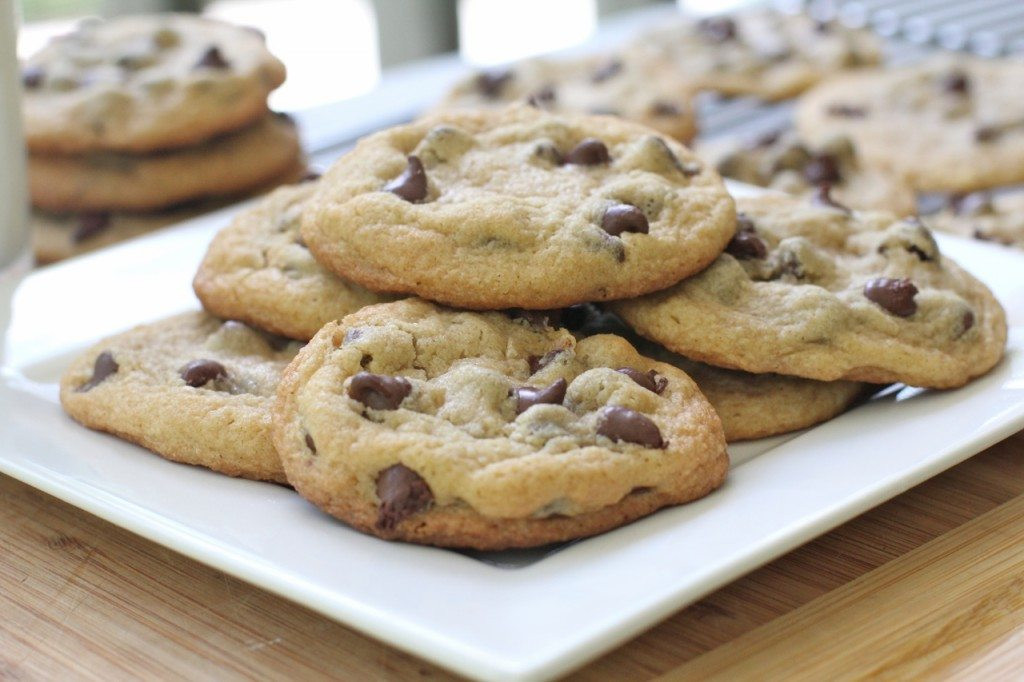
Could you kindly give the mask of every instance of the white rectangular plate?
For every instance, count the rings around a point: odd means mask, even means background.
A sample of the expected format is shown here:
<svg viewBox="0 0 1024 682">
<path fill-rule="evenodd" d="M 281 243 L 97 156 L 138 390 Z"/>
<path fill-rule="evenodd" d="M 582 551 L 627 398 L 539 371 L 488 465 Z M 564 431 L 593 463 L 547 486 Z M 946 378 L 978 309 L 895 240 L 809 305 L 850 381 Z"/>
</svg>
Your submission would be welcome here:
<svg viewBox="0 0 1024 682">
<path fill-rule="evenodd" d="M 757 442 L 731 449 L 735 466 L 724 488 L 699 502 L 665 511 L 615 531 L 550 552 L 481 557 L 438 549 L 389 543 L 357 533 L 326 516 L 283 487 L 231 479 L 201 469 L 167 462 L 134 446 L 78 426 L 60 411 L 56 381 L 71 357 L 102 336 L 196 306 L 189 282 L 213 231 L 229 220 L 230 209 L 158 234 L 36 272 L 0 291 L 0 322 L 4 330 L 0 392 L 0 470 L 152 540 L 301 603 L 392 644 L 470 676 L 492 679 L 543 679 L 562 673 L 604 652 L 708 592 L 1023 428 L 1024 418 L 1024 256 L 999 247 L 943 237 L 942 248 L 982 278 L 996 291 L 1009 313 L 1013 328 L 1006 359 L 992 373 L 960 390 L 943 392 L 905 390 L 876 400 L 798 436 Z"/>
</svg>

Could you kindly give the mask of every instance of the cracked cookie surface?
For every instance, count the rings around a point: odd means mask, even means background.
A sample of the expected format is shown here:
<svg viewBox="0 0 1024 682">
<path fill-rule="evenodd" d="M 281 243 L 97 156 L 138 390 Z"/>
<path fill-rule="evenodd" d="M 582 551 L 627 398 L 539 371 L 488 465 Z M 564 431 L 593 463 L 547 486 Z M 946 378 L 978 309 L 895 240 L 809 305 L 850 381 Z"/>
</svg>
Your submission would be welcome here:
<svg viewBox="0 0 1024 682">
<path fill-rule="evenodd" d="M 240 214 L 214 237 L 194 279 L 194 290 L 206 309 L 222 317 L 244 321 L 264 329 L 296 339 L 308 340 L 327 322 L 339 319 L 367 305 L 390 300 L 388 296 L 373 293 L 358 285 L 340 279 L 317 263 L 301 239 L 299 231 L 302 208 L 316 190 L 316 182 L 306 182 L 298 185 L 280 188 Z"/>
<path fill-rule="evenodd" d="M 666 506 L 701 497 L 721 484 L 728 465 L 720 421 L 692 381 L 678 369 L 643 358 L 625 340 L 605 334 L 577 342 L 568 331 L 498 313 L 457 312 L 414 299 L 367 307 L 321 330 L 286 370 L 274 409 L 274 439 L 291 483 L 307 499 L 356 528 L 389 539 L 486 549 L 539 545 L 602 532 Z"/>
<path fill-rule="evenodd" d="M 902 176 L 917 190 L 961 192 L 1024 181 L 1024 166 L 1019 162 L 1024 152 L 1024 99 L 1020 98 L 1019 85 L 1024 79 L 1024 64 L 1017 60 L 984 60 L 961 55 L 954 58 L 936 58 L 922 64 L 899 69 L 873 70 L 837 77 L 806 94 L 797 108 L 796 121 L 800 135 L 813 144 L 840 133 L 850 138 L 867 163 Z"/>
<path fill-rule="evenodd" d="M 656 54 L 672 61 L 687 75 L 692 87 L 716 91 L 728 95 L 753 95 L 766 100 L 776 100 L 795 96 L 825 77 L 848 68 L 878 63 L 881 51 L 879 41 L 869 32 L 848 29 L 837 22 L 819 22 L 803 15 L 791 15 L 769 10 L 751 10 L 730 15 L 694 20 L 677 20 L 642 34 L 632 45 L 631 50 Z"/>
<path fill-rule="evenodd" d="M 265 113 L 267 95 L 284 81 L 285 66 L 268 52 L 261 35 L 253 30 L 194 15 L 158 14 L 82 22 L 76 30 L 60 37 L 25 62 L 22 72 L 25 133 L 29 149 L 34 153 L 78 153 L 103 150 L 139 153 L 190 145 L 249 124 Z"/>
<path fill-rule="evenodd" d="M 733 230 L 734 206 L 719 177 L 685 148 L 638 124 L 610 117 L 562 116 L 522 106 L 499 110 L 457 111 L 380 132 L 365 138 L 325 174 L 303 214 L 302 236 L 318 260 L 336 274 L 374 290 L 410 294 L 464 308 L 553 308 L 586 301 L 622 298 L 663 288 L 706 266 L 723 248 Z"/>
<path fill-rule="evenodd" d="M 111 153 L 92 153 L 79 156 L 33 155 L 29 157 L 28 172 L 31 199 L 34 206 L 47 211 L 105 211 L 110 210 L 143 211 L 164 208 L 199 199 L 244 193 L 266 185 L 279 178 L 297 179 L 306 169 L 295 124 L 288 117 L 268 114 L 251 126 L 211 140 L 192 148 L 143 155 Z"/>
<path fill-rule="evenodd" d="M 633 53 L 622 53 L 563 59 L 539 58 L 475 73 L 456 84 L 438 107 L 438 111 L 453 108 L 496 107 L 518 102 L 528 102 L 535 106 L 552 112 L 615 115 L 649 126 L 682 142 L 689 142 L 697 132 L 689 85 L 677 67 L 665 58 Z"/>
<path fill-rule="evenodd" d="M 773 372 L 827 381 L 842 379 L 879 383 L 904 382 L 912 386 L 954 388 L 988 371 L 1002 356 L 1006 339 L 1006 318 L 1001 306 L 985 286 L 940 252 L 929 230 L 917 219 L 899 219 L 885 212 L 849 212 L 839 208 L 808 204 L 782 194 L 740 199 L 736 234 L 724 253 L 711 267 L 667 290 L 637 299 L 609 304 L 640 334 L 688 357 L 715 365 L 758 373 Z"/>
<path fill-rule="evenodd" d="M 170 460 L 203 466 L 229 475 L 284 483 L 284 473 L 271 440 L 271 404 L 282 372 L 298 351 L 300 344 L 268 336 L 239 322 L 226 322 L 200 312 L 189 312 L 126 331 L 101 341 L 72 362 L 61 379 L 60 396 L 64 409 L 77 421 L 90 428 L 108 432 L 149 449 Z"/>
</svg>

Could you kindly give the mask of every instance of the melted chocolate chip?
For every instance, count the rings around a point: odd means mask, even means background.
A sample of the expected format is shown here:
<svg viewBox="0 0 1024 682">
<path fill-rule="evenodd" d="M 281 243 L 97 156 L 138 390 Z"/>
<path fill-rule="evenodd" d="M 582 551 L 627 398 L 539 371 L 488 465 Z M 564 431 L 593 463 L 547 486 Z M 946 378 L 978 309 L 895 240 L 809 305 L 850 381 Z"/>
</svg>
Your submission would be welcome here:
<svg viewBox="0 0 1024 682">
<path fill-rule="evenodd" d="M 111 375 L 115 373 L 119 370 L 119 365 L 114 359 L 111 351 L 103 351 L 97 357 L 94 363 L 93 373 L 90 379 L 81 385 L 75 390 L 78 392 L 86 392 L 94 388 Z"/>
<path fill-rule="evenodd" d="M 618 236 L 625 232 L 631 232 L 647 234 L 649 230 L 649 223 L 642 210 L 635 206 L 627 204 L 616 204 L 606 209 L 601 220 L 601 226 L 609 235 Z"/>
<path fill-rule="evenodd" d="M 416 472 L 402 464 L 395 464 L 379 473 L 376 480 L 376 492 L 380 502 L 377 528 L 384 530 L 392 530 L 403 520 L 427 508 L 433 501 L 433 494 L 425 480 Z"/>
<path fill-rule="evenodd" d="M 556 93 L 552 85 L 546 85 L 527 97 L 528 104 L 537 108 L 544 108 L 552 103 L 556 98 Z"/>
<path fill-rule="evenodd" d="M 965 95 L 969 93 L 970 89 L 970 81 L 969 76 L 963 71 L 958 69 L 949 72 L 940 78 L 939 85 L 944 92 L 960 95 Z"/>
<path fill-rule="evenodd" d="M 427 180 L 423 165 L 418 156 L 410 155 L 407 159 L 407 166 L 403 173 L 386 184 L 383 189 L 395 194 L 408 202 L 415 203 L 424 199 L 427 194 Z"/>
<path fill-rule="evenodd" d="M 567 388 L 567 381 L 562 377 L 545 388 L 523 387 L 512 390 L 509 394 L 516 399 L 516 415 L 521 414 L 534 405 L 539 404 L 561 404 L 565 396 Z"/>
<path fill-rule="evenodd" d="M 596 70 L 591 78 L 593 83 L 600 83 L 611 78 L 619 73 L 623 68 L 623 63 L 617 59 L 611 59 Z"/>
<path fill-rule="evenodd" d="M 314 440 L 310 434 L 306 433 L 305 436 L 305 443 L 306 447 L 310 450 L 313 455 L 317 454 L 317 451 Z"/>
<path fill-rule="evenodd" d="M 613 440 L 638 444 L 648 448 L 662 449 L 666 445 L 656 424 L 644 415 L 627 408 L 616 406 L 608 406 L 601 409 L 598 424 L 597 433 Z"/>
<path fill-rule="evenodd" d="M 111 222 L 111 217 L 110 213 L 104 212 L 79 214 L 77 224 L 72 234 L 72 242 L 79 243 L 89 238 L 101 233 L 109 227 Z"/>
<path fill-rule="evenodd" d="M 494 99 L 498 97 L 504 87 L 513 77 L 512 70 L 502 69 L 500 70 L 492 70 L 483 72 L 478 75 L 475 82 L 477 89 L 486 97 Z"/>
<path fill-rule="evenodd" d="M 664 100 L 658 100 L 653 102 L 650 108 L 651 113 L 656 116 L 675 116 L 679 115 L 683 112 L 676 103 Z"/>
<path fill-rule="evenodd" d="M 347 392 L 348 396 L 372 409 L 383 410 L 394 410 L 398 408 L 403 400 L 410 394 L 412 387 L 409 381 L 403 378 L 376 374 L 365 372 L 360 372 L 352 377 Z"/>
<path fill-rule="evenodd" d="M 847 118 L 864 118 L 867 114 L 867 109 L 862 106 L 853 105 L 838 103 L 828 105 L 826 112 L 831 116 Z"/>
<path fill-rule="evenodd" d="M 917 288 L 909 279 L 876 278 L 867 282 L 864 287 L 863 293 L 866 298 L 877 304 L 889 312 L 900 317 L 909 317 L 917 311 L 917 305 L 913 298 L 918 292 Z"/>
<path fill-rule="evenodd" d="M 216 361 L 208 359 L 198 359 L 189 362 L 179 370 L 179 374 L 187 385 L 196 388 L 202 387 L 209 382 L 219 379 L 224 379 L 227 375 L 227 370 L 222 364 Z"/>
<path fill-rule="evenodd" d="M 835 200 L 831 195 L 831 185 L 827 184 L 822 184 L 817 186 L 815 193 L 810 201 L 816 205 L 823 206 L 839 210 L 848 214 L 853 213 L 849 208 Z"/>
<path fill-rule="evenodd" d="M 842 181 L 842 176 L 839 161 L 834 155 L 826 153 L 822 153 L 813 155 L 803 168 L 803 175 L 807 182 L 813 185 L 830 184 L 834 184 Z"/>
<path fill-rule="evenodd" d="M 21 74 L 23 86 L 27 89 L 37 89 L 42 85 L 45 77 L 45 72 L 43 68 L 39 66 L 27 66 L 23 69 Z"/>
<path fill-rule="evenodd" d="M 654 370 L 650 370 L 646 373 L 640 371 L 632 368 L 625 367 L 616 369 L 616 371 L 627 376 L 639 385 L 648 390 L 660 395 L 666 387 L 668 382 L 667 378 L 659 376 Z"/>
<path fill-rule="evenodd" d="M 962 332 L 960 333 L 965 333 L 973 327 L 975 323 L 975 316 L 972 310 L 968 310 L 963 313 L 962 319 Z"/>
<path fill-rule="evenodd" d="M 607 148 L 605 144 L 596 138 L 585 138 L 566 154 L 565 159 L 567 163 L 579 165 L 595 165 L 610 163 L 610 156 Z"/>
<path fill-rule="evenodd" d="M 226 59 L 218 46 L 211 46 L 205 52 L 195 66 L 197 68 L 226 69 L 230 67 L 230 63 Z"/>
<path fill-rule="evenodd" d="M 756 234 L 756 230 L 752 221 L 749 217 L 741 213 L 737 217 L 737 231 L 724 250 L 738 259 L 763 259 L 767 254 L 767 247 L 763 240 Z"/>
<path fill-rule="evenodd" d="M 705 39 L 719 43 L 735 39 L 737 34 L 737 28 L 735 22 L 731 19 L 727 17 L 715 17 L 700 20 L 697 25 L 697 30 Z"/>
<path fill-rule="evenodd" d="M 532 374 L 536 373 L 552 362 L 562 351 L 561 349 L 556 349 L 549 351 L 543 356 L 529 356 L 527 361 Z"/>
</svg>

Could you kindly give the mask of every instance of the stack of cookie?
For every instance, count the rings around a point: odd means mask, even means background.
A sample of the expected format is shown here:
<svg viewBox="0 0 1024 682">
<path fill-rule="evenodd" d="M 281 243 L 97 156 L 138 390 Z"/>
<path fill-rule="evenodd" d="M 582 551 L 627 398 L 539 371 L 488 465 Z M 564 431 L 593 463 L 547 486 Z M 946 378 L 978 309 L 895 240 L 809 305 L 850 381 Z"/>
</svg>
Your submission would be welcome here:
<svg viewBox="0 0 1024 682">
<path fill-rule="evenodd" d="M 31 201 L 36 210 L 35 248 L 38 261 L 47 262 L 83 252 L 210 209 L 218 202 L 297 179 L 306 171 L 295 125 L 286 117 L 268 112 L 267 95 L 285 80 L 284 66 L 268 50 L 257 31 L 191 15 L 163 14 L 83 23 L 75 32 L 57 38 L 23 65 L 24 113 Z"/>
<path fill-rule="evenodd" d="M 208 312 L 190 313 L 104 340 L 73 363 L 62 381 L 61 400 L 73 418 L 140 443 L 166 456 L 233 474 L 291 483 L 302 496 L 356 528 L 388 539 L 485 549 L 531 546 L 589 535 L 706 494 L 721 485 L 727 469 L 725 442 L 799 429 L 838 414 L 878 384 L 901 381 L 924 387 L 956 387 L 989 370 L 1004 352 L 1006 325 L 1002 309 L 985 287 L 941 254 L 923 223 L 777 195 L 734 201 L 713 169 L 654 129 L 613 117 L 555 114 L 529 106 L 450 112 L 368 136 L 319 180 L 277 190 L 216 236 L 195 278 L 194 289 Z"/>
</svg>

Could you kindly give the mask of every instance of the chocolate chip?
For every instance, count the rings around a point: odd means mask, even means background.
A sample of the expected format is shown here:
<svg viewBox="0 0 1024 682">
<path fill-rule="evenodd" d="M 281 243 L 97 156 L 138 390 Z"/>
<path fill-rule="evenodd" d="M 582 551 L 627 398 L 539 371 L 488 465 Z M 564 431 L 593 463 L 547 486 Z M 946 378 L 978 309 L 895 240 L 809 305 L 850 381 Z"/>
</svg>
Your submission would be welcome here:
<svg viewBox="0 0 1024 682">
<path fill-rule="evenodd" d="M 646 374 L 640 371 L 632 368 L 625 367 L 616 369 L 616 371 L 627 376 L 639 385 L 648 390 L 660 395 L 667 386 L 667 378 L 659 376 L 654 370 L 649 370 Z"/>
<path fill-rule="evenodd" d="M 852 211 L 849 208 L 835 200 L 831 195 L 831 185 L 827 184 L 822 184 L 817 186 L 815 193 L 811 199 L 811 203 L 817 205 L 836 209 L 851 215 Z"/>
<path fill-rule="evenodd" d="M 977 142 L 989 142 L 999 137 L 1003 131 L 1002 127 L 998 125 L 987 125 L 983 126 L 979 126 L 974 133 L 974 137 Z"/>
<path fill-rule="evenodd" d="M 180 376 L 188 386 L 199 388 L 211 381 L 224 378 L 227 376 L 226 368 L 220 363 L 216 361 L 207 359 L 198 359 L 189 362 L 179 370 Z"/>
<path fill-rule="evenodd" d="M 534 405 L 539 404 L 561 404 L 565 396 L 567 388 L 567 381 L 562 377 L 545 388 L 523 387 L 511 390 L 510 395 L 516 399 L 516 415 L 521 414 Z"/>
<path fill-rule="evenodd" d="M 734 39 L 737 34 L 737 28 L 735 22 L 731 19 L 727 17 L 716 17 L 701 19 L 697 25 L 697 31 L 707 39 L 714 42 L 723 42 Z"/>
<path fill-rule="evenodd" d="M 27 89 L 38 89 L 42 84 L 45 77 L 45 72 L 43 68 L 39 66 L 30 65 L 23 69 L 21 74 L 23 86 Z"/>
<path fill-rule="evenodd" d="M 970 90 L 970 83 L 969 76 L 963 71 L 958 69 L 949 72 L 940 78 L 939 85 L 944 92 L 960 95 L 966 95 Z"/>
<path fill-rule="evenodd" d="M 917 305 L 913 298 L 919 292 L 917 288 L 909 279 L 876 278 L 867 282 L 864 287 L 863 292 L 865 297 L 891 313 L 900 317 L 909 317 L 917 311 Z"/>
<path fill-rule="evenodd" d="M 828 105 L 826 112 L 831 116 L 847 118 L 864 118 L 867 114 L 867 109 L 862 106 L 853 105 L 838 103 Z"/>
<path fill-rule="evenodd" d="M 591 78 L 593 83 L 600 83 L 611 78 L 619 73 L 623 67 L 623 63 L 617 59 L 611 59 L 596 70 Z"/>
<path fill-rule="evenodd" d="M 642 210 L 635 206 L 628 204 L 616 204 L 606 209 L 601 220 L 601 226 L 609 235 L 618 236 L 625 232 L 630 232 L 647 234 L 649 230 L 649 223 Z"/>
<path fill-rule="evenodd" d="M 477 89 L 486 97 L 494 99 L 498 97 L 504 87 L 513 77 L 513 71 L 506 69 L 484 71 L 477 75 L 475 82 Z"/>
<path fill-rule="evenodd" d="M 546 85 L 528 96 L 527 101 L 528 104 L 537 108 L 543 108 L 552 103 L 556 99 L 556 94 L 552 85 Z"/>
<path fill-rule="evenodd" d="M 840 169 L 839 160 L 834 155 L 826 153 L 820 153 L 811 157 L 804 167 L 803 174 L 807 182 L 813 185 L 828 184 L 834 184 L 842 181 L 842 175 Z"/>
<path fill-rule="evenodd" d="M 973 327 L 975 323 L 975 316 L 972 310 L 968 310 L 963 313 L 962 319 L 962 332 L 960 333 L 965 333 Z"/>
<path fill-rule="evenodd" d="M 527 361 L 532 374 L 536 373 L 551 363 L 562 351 L 561 349 L 556 349 L 549 351 L 543 356 L 529 356 Z"/>
<path fill-rule="evenodd" d="M 217 46 L 211 46 L 205 52 L 195 66 L 195 68 L 227 69 L 231 66 Z"/>
<path fill-rule="evenodd" d="M 757 235 L 753 222 L 743 213 L 737 215 L 737 231 L 724 250 L 738 259 L 763 259 L 767 254 L 767 247 L 763 240 Z"/>
<path fill-rule="evenodd" d="M 653 102 L 650 109 L 652 114 L 656 116 L 676 116 L 681 114 L 682 112 L 681 108 L 675 103 L 664 100 L 658 100 Z"/>
<path fill-rule="evenodd" d="M 83 213 L 78 216 L 77 224 L 72 234 L 72 242 L 79 243 L 104 231 L 110 226 L 111 221 L 111 217 L 110 213 L 104 212 L 97 212 L 93 213 Z"/>
<path fill-rule="evenodd" d="M 610 156 L 607 148 L 605 144 L 599 140 L 594 138 L 585 138 L 566 154 L 565 159 L 567 163 L 579 165 L 595 165 L 610 163 Z"/>
<path fill-rule="evenodd" d="M 101 383 L 108 377 L 119 370 L 119 365 L 114 359 L 111 351 L 103 351 L 97 357 L 94 363 L 93 373 L 90 379 L 81 385 L 75 390 L 78 392 L 87 392 Z"/>
<path fill-rule="evenodd" d="M 645 447 L 661 449 L 667 446 L 656 424 L 644 415 L 627 408 L 616 406 L 608 406 L 601 409 L 597 430 L 597 433 L 616 441 L 622 441 L 641 445 Z"/>
<path fill-rule="evenodd" d="M 310 450 L 313 455 L 317 454 L 317 449 L 314 441 L 312 437 L 309 433 L 305 433 L 305 443 L 306 447 Z"/>
<path fill-rule="evenodd" d="M 363 404 L 372 409 L 385 410 L 394 410 L 398 408 L 405 397 L 410 394 L 412 386 L 405 378 L 374 374 L 367 372 L 360 372 L 352 377 L 347 392 L 349 397 Z"/>
<path fill-rule="evenodd" d="M 415 203 L 424 199 L 427 194 L 427 180 L 423 165 L 418 156 L 410 155 L 407 159 L 407 166 L 403 173 L 385 185 L 384 190 L 395 194 L 408 202 Z"/>
<path fill-rule="evenodd" d="M 377 528 L 384 530 L 392 530 L 403 520 L 427 508 L 433 501 L 433 494 L 425 480 L 416 472 L 402 464 L 396 464 L 380 472 L 376 480 L 376 492 L 380 502 Z"/>
</svg>

